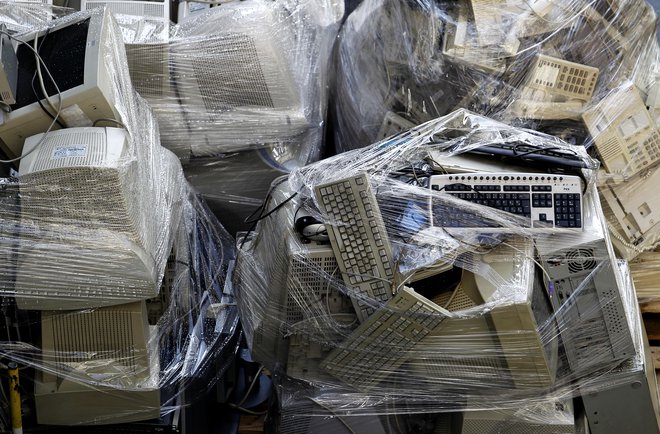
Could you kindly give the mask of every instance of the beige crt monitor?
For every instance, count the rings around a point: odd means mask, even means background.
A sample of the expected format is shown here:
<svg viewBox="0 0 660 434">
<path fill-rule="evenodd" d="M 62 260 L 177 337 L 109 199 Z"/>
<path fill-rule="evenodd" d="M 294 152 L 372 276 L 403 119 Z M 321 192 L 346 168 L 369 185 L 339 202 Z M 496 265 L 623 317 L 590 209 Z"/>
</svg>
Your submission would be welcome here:
<svg viewBox="0 0 660 434">
<path fill-rule="evenodd" d="M 155 328 L 150 335 L 145 301 L 90 310 L 61 312 L 43 311 L 41 317 L 43 369 L 38 372 L 35 384 L 35 403 L 38 423 L 58 425 L 89 425 L 122 423 L 157 418 L 160 413 L 159 364 Z"/>
<path fill-rule="evenodd" d="M 629 84 L 624 87 L 616 89 L 592 108 L 584 113 L 582 117 L 600 155 L 603 165 L 608 172 L 631 176 L 651 167 L 660 160 L 660 134 L 654 119 L 649 112 L 637 88 L 633 84 Z"/>
<path fill-rule="evenodd" d="M 125 303 L 130 301 L 155 297 L 158 293 L 157 274 L 155 258 L 157 231 L 149 226 L 135 162 L 130 155 L 128 132 L 118 128 L 70 128 L 49 133 L 36 150 L 31 152 L 39 143 L 44 134 L 28 138 L 20 165 L 21 215 L 21 230 L 16 254 L 15 294 L 18 306 L 23 309 L 75 309 Z"/>
<path fill-rule="evenodd" d="M 187 38 L 173 40 L 170 52 L 173 78 L 187 125 L 183 131 L 174 130 L 168 124 L 160 125 L 164 146 L 178 146 L 183 138 L 189 143 L 192 156 L 206 156 L 238 149 L 243 150 L 246 145 L 285 141 L 306 131 L 309 125 L 304 113 L 304 105 L 290 54 L 294 31 L 289 21 L 279 21 L 270 4 L 257 2 L 234 2 L 210 10 L 194 20 L 187 21 L 180 25 Z"/>
<path fill-rule="evenodd" d="M 129 71 L 132 83 L 139 94 L 150 102 L 174 97 L 170 84 L 169 63 L 169 44 L 170 4 L 169 0 L 144 1 L 132 0 L 81 0 L 81 10 L 87 10 L 105 7 L 115 14 L 126 15 L 143 18 L 135 22 L 131 21 L 131 31 L 124 35 L 124 39 Z M 151 36 L 142 40 L 145 34 Z M 138 40 L 130 40 L 131 36 Z"/>
<path fill-rule="evenodd" d="M 428 378 L 431 385 L 435 382 L 456 381 L 462 384 L 487 383 L 494 387 L 536 388 L 548 386 L 554 382 L 557 362 L 556 339 L 545 343 L 540 337 L 553 332 L 541 330 L 541 326 L 550 324 L 551 310 L 542 287 L 535 284 L 532 243 L 521 238 L 510 241 L 478 259 L 475 263 L 485 276 L 466 271 L 456 292 L 450 299 L 432 298 L 434 302 L 450 311 L 461 312 L 459 316 L 446 319 L 441 327 L 422 341 L 416 353 L 420 356 L 409 362 L 409 366 L 419 375 Z"/>
<path fill-rule="evenodd" d="M 121 120 L 115 108 L 112 80 L 108 66 L 108 59 L 112 58 L 110 42 L 110 11 L 91 13 L 78 15 L 74 18 L 62 18 L 59 24 L 45 30 L 21 36 L 22 41 L 32 44 L 37 34 L 40 42 L 40 54 L 61 92 L 63 109 L 60 121 L 68 127 L 91 126 L 95 120 L 102 118 L 110 118 Z M 40 107 L 32 88 L 32 81 L 36 68 L 35 54 L 23 44 L 15 42 L 15 46 L 19 65 L 19 75 L 16 94 L 17 103 L 11 106 L 12 111 L 4 115 L 4 122 L 0 127 L 0 137 L 3 149 L 10 158 L 20 157 L 25 139 L 36 134 L 46 131 L 52 120 Z M 44 71 L 45 86 L 56 109 L 59 104 L 56 90 Z M 41 103 L 53 114 L 52 109 L 44 99 Z M 36 92 L 41 96 L 40 89 Z"/>
</svg>

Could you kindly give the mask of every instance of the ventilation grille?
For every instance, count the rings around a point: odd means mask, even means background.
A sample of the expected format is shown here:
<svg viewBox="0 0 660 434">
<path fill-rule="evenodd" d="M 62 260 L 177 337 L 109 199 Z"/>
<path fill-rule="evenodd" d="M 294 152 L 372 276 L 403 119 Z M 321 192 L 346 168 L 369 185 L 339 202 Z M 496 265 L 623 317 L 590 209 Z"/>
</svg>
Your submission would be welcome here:
<svg viewBox="0 0 660 434">
<path fill-rule="evenodd" d="M 90 166 L 104 166 L 108 164 L 106 160 L 107 150 L 106 134 L 105 129 L 99 129 L 93 132 L 88 129 L 84 132 L 79 132 L 69 129 L 66 134 L 50 134 L 40 146 L 37 157 L 34 160 L 34 165 L 30 168 L 29 172 L 38 172 L 51 169 L 56 169 L 69 167 Z M 80 147 L 80 153 L 70 152 L 64 157 L 62 152 L 77 146 Z M 85 146 L 84 151 L 81 145 Z"/>
<path fill-rule="evenodd" d="M 573 370 L 577 370 L 613 361 L 613 356 L 609 333 L 607 331 L 595 287 L 592 282 L 588 282 L 579 292 L 575 293 L 573 298 L 569 299 L 559 312 L 557 320 L 562 326 L 562 338 L 566 351 L 568 360 Z"/>
<path fill-rule="evenodd" d="M 578 273 L 596 268 L 597 262 L 595 258 L 593 249 L 578 249 L 567 252 L 566 257 L 568 264 L 568 268 L 571 273 Z"/>
<path fill-rule="evenodd" d="M 21 177 L 22 186 L 27 192 L 22 201 L 22 213 L 25 219 L 50 224 L 75 224 L 79 227 L 93 230 L 100 229 L 109 230 L 126 235 L 134 242 L 144 246 L 142 233 L 138 216 L 138 208 L 130 205 L 127 201 L 135 199 L 135 192 L 131 192 L 129 187 L 132 183 L 125 179 L 125 174 L 114 169 L 86 167 L 47 170 Z"/>
<path fill-rule="evenodd" d="M 573 426 L 560 426 L 550 423 L 545 424 L 527 423 L 518 419 L 511 415 L 509 420 L 485 419 L 471 419 L 469 415 L 465 416 L 461 433 L 465 434 L 528 434 L 532 433 L 537 434 L 554 434 L 566 432 L 573 432 Z M 497 417 L 498 413 L 493 411 L 494 417 Z"/>
<path fill-rule="evenodd" d="M 599 153 L 604 161 L 607 162 L 617 159 L 622 152 L 622 148 L 618 138 L 613 136 L 601 144 L 597 144 L 597 148 Z"/>
<path fill-rule="evenodd" d="M 315 254 L 308 257 L 301 257 L 295 254 L 291 257 L 287 282 L 287 323 L 291 325 L 302 320 L 304 316 L 300 306 L 305 307 L 316 305 L 335 291 L 330 288 L 331 284 L 327 276 L 337 277 L 338 264 L 332 250 L 328 247 L 326 254 Z"/>
<path fill-rule="evenodd" d="M 458 311 L 471 308 L 477 306 L 468 296 L 462 288 L 457 288 L 454 297 L 451 302 L 446 308 L 450 312 Z"/>
<path fill-rule="evenodd" d="M 111 11 L 118 14 L 164 18 L 169 19 L 169 13 L 165 10 L 166 6 L 166 3 L 153 1 L 144 2 L 138 1 L 87 1 L 84 10 L 106 6 Z"/>
<path fill-rule="evenodd" d="M 274 108 L 274 106 L 258 53 L 253 39 L 246 34 L 236 33 L 221 36 L 205 43 L 204 53 L 199 53 L 192 58 L 192 64 L 197 83 L 207 112 L 225 111 L 240 107 L 259 107 Z M 277 81 L 278 77 L 268 77 Z"/>
<path fill-rule="evenodd" d="M 439 356 L 415 363 L 421 363 L 433 383 L 442 382 L 454 383 L 456 381 L 472 381 L 476 378 L 488 378 L 492 387 L 496 384 L 511 384 L 508 371 L 505 367 L 500 359 L 496 357 L 469 357 L 469 349 L 466 348 L 465 352 L 459 357 L 445 357 Z"/>
<path fill-rule="evenodd" d="M 146 98 L 160 98 L 169 94 L 170 90 L 169 83 L 170 83 L 168 55 L 168 44 L 126 44 L 126 50 L 128 65 L 131 80 L 137 92 L 142 96 Z"/>
<path fill-rule="evenodd" d="M 143 370 L 146 357 L 146 342 L 142 330 L 135 330 L 134 327 L 143 327 L 139 320 L 134 323 L 134 319 L 139 319 L 139 312 L 110 308 L 74 313 L 54 314 L 45 314 L 43 318 L 45 329 L 50 325 L 53 340 L 51 348 L 43 348 L 56 358 L 57 363 L 62 364 L 77 363 L 86 361 L 110 359 L 128 368 L 135 373 Z M 141 338 L 141 342 L 136 342 L 136 338 Z"/>
<path fill-rule="evenodd" d="M 0 93 L 0 97 L 2 98 L 3 102 L 7 103 L 8 101 L 13 99 L 12 93 L 8 91 L 4 91 Z"/>
<path fill-rule="evenodd" d="M 601 292 L 602 301 L 606 303 L 603 307 L 603 314 L 606 322 L 608 333 L 612 340 L 612 345 L 615 347 L 614 352 L 617 356 L 624 356 L 628 355 L 626 352 L 629 347 L 629 331 L 627 321 L 621 305 L 619 302 L 620 296 L 617 290 L 613 288 L 606 291 Z M 617 350 L 617 346 L 621 346 L 621 351 Z M 617 353 L 622 352 L 621 355 Z"/>
</svg>

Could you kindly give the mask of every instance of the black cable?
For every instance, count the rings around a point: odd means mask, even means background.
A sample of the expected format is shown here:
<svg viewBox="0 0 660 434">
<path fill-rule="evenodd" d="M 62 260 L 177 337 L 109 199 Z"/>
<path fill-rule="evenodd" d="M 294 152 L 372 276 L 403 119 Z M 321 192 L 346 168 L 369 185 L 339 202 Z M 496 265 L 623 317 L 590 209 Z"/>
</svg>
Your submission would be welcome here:
<svg viewBox="0 0 660 434">
<path fill-rule="evenodd" d="M 557 152 L 563 158 L 568 158 L 575 157 L 576 159 L 580 159 L 578 155 L 573 151 L 558 147 L 539 148 L 535 148 L 529 151 L 518 154 L 516 149 L 520 146 L 533 147 L 527 144 L 518 144 L 513 146 L 512 150 L 515 158 L 521 158 L 527 155 L 547 151 L 564 151 L 562 152 Z"/>
<path fill-rule="evenodd" d="M 37 75 L 37 68 L 39 67 L 38 63 L 38 59 L 35 59 L 35 71 L 31 83 L 32 92 L 38 103 L 43 112 L 52 119 L 55 119 L 55 116 L 49 112 L 43 104 L 42 105 L 41 99 L 37 93 L 35 86 L 35 82 Z M 50 28 L 48 28 L 40 41 L 38 46 L 36 49 L 38 54 L 40 55 L 40 51 L 43 44 L 50 31 Z M 61 123 L 59 119 L 55 121 L 60 128 L 66 128 L 64 124 Z M 47 95 L 44 95 L 44 98 L 47 98 Z"/>
<path fill-rule="evenodd" d="M 251 227 L 248 230 L 243 239 L 239 248 L 242 249 L 245 243 L 251 232 L 255 231 L 258 222 L 268 217 L 281 208 L 292 199 L 298 195 L 297 191 L 290 196 L 271 210 L 266 213 L 267 214 L 262 214 L 265 209 L 266 204 L 269 198 L 266 199 L 260 209 L 261 211 L 258 218 L 250 222 L 247 218 L 245 221 L 247 223 L 252 223 Z"/>
</svg>

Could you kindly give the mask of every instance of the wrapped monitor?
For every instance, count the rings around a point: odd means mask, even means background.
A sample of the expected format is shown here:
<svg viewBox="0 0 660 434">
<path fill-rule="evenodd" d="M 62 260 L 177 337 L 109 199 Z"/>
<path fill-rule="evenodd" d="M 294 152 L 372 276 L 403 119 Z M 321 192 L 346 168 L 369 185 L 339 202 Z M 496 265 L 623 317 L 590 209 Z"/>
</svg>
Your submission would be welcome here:
<svg viewBox="0 0 660 434">
<path fill-rule="evenodd" d="M 39 34 L 42 72 L 56 110 L 50 115 L 76 114 L 84 126 L 30 123 L 32 134 L 12 147 L 19 157 L 15 162 L 17 176 L 0 180 L 0 251 L 0 298 L 4 320 L 0 332 L 0 353 L 4 363 L 16 362 L 22 369 L 25 426 L 32 431 L 37 425 L 106 425 L 151 420 L 163 426 L 172 425 L 177 414 L 212 389 L 229 364 L 225 361 L 234 355 L 239 340 L 238 317 L 230 285 L 225 288 L 225 279 L 235 255 L 232 239 L 185 180 L 181 164 L 172 152 L 160 146 L 159 127 L 153 112 L 132 87 L 120 30 L 109 11 L 97 9 L 51 21 L 46 26 L 15 37 L 14 42 Z M 66 51 L 81 77 L 93 84 L 86 90 L 66 89 L 61 80 L 64 73 L 55 54 Z M 93 105 L 98 95 L 112 107 L 106 113 L 102 104 L 97 104 L 99 118 L 87 119 L 95 110 L 85 112 L 84 102 Z M 30 116 L 46 117 L 51 108 L 45 98 Z M 85 49 L 73 51 L 69 44 L 81 31 L 84 35 Z M 207 366 L 217 364 L 219 372 L 210 372 Z"/>
<path fill-rule="evenodd" d="M 526 404 L 547 401 L 551 395 L 578 396 L 583 385 L 603 390 L 626 385 L 627 378 L 606 375 L 611 369 L 637 370 L 624 364 L 643 353 L 634 290 L 617 266 L 596 190 L 596 162 L 582 149 L 541 133 L 514 128 L 462 109 L 362 149 L 344 153 L 295 171 L 275 182 L 253 229 L 239 236 L 237 264 L 233 277 L 248 342 L 255 358 L 279 375 L 284 409 L 298 415 L 386 415 L 396 413 L 426 413 L 519 408 L 522 399 Z"/>
<path fill-rule="evenodd" d="M 322 155 L 331 51 L 343 12 L 343 3 L 330 0 L 272 2 L 252 0 L 241 2 L 231 2 L 191 14 L 169 29 L 153 17 L 115 6 L 124 34 L 132 79 L 139 93 L 149 101 L 160 123 L 162 144 L 177 154 L 183 163 L 186 176 L 211 202 L 212 208 L 232 232 L 247 226 L 243 221 L 264 197 L 272 180 L 290 170 L 319 159 Z"/>
</svg>

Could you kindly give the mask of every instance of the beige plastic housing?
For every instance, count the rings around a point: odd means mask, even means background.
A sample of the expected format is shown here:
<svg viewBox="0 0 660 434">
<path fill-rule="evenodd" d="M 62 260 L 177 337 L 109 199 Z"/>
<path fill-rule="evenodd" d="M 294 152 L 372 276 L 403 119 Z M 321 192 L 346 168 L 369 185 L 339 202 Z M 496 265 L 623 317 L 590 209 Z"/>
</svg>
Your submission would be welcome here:
<svg viewBox="0 0 660 434">
<path fill-rule="evenodd" d="M 54 371 L 42 370 L 34 389 L 38 423 L 59 425 L 121 423 L 158 417 L 160 406 L 158 352 L 150 347 L 150 335 L 145 301 L 91 310 L 61 312 L 43 311 L 41 319 L 43 362 L 49 366 L 54 365 Z M 98 379 L 104 386 L 93 386 L 93 378 Z M 85 382 L 75 380 L 77 376 L 84 378 Z"/>
<path fill-rule="evenodd" d="M 142 43 L 127 43 L 125 47 L 131 81 L 140 95 L 149 100 L 155 98 L 172 98 L 174 94 L 170 84 L 169 63 L 169 43 L 170 6 L 168 1 L 102 0 L 80 0 L 80 10 L 87 10 L 101 7 L 105 7 L 114 13 L 145 18 L 138 23 L 138 32 L 144 28 L 145 33 L 149 32 L 151 27 L 156 27 L 154 22 L 162 22 L 162 31 L 159 35 L 159 40 L 149 41 Z"/>
<path fill-rule="evenodd" d="M 21 191 L 26 194 L 21 207 L 21 221 L 25 227 L 20 240 L 15 287 L 17 304 L 21 309 L 55 310 L 105 306 L 153 297 L 158 294 L 156 266 L 152 254 L 157 248 L 153 231 L 145 230 L 143 210 L 140 203 L 139 178 L 136 165 L 130 163 L 129 136 L 122 128 L 69 128 L 51 132 L 35 151 L 31 152 L 41 141 L 43 134 L 31 137 L 26 142 L 24 156 L 20 163 Z M 76 223 L 80 238 L 70 240 L 70 249 L 53 249 L 38 240 L 28 229 L 34 226 L 57 233 L 59 226 Z M 72 251 L 77 251 L 80 256 L 77 261 L 71 261 Z M 49 258 L 49 264 L 61 264 L 55 269 L 44 262 L 44 257 Z M 98 283 L 90 288 L 89 280 L 95 277 Z"/>
<path fill-rule="evenodd" d="M 525 82 L 521 87 L 520 99 L 513 102 L 510 108 L 515 116 L 537 119 L 549 119 L 553 120 L 568 119 L 578 119 L 583 106 L 591 99 L 598 77 L 599 69 L 542 54 L 537 56 L 530 68 Z"/>
<path fill-rule="evenodd" d="M 617 174 L 629 177 L 654 165 L 660 158 L 660 136 L 655 120 L 651 117 L 639 92 L 634 85 L 630 84 L 614 91 L 592 108 L 585 112 L 582 116 L 601 158 L 604 167 L 610 174 Z"/>
<path fill-rule="evenodd" d="M 62 120 L 66 121 L 68 127 L 91 126 L 95 120 L 103 118 L 121 119 L 116 109 L 112 87 L 112 79 L 106 59 L 110 54 L 105 51 L 110 47 L 106 41 L 109 37 L 109 21 L 111 17 L 111 12 L 106 10 L 104 14 L 96 14 L 92 15 L 88 33 L 85 56 L 84 84 L 62 91 L 62 105 L 63 111 Z M 21 156 L 24 141 L 29 137 L 47 130 L 52 121 L 39 106 L 38 101 L 4 115 L 4 122 L 0 127 L 0 136 L 2 148 L 11 159 Z M 61 25 L 50 29 L 51 33 L 69 25 L 75 25 L 77 21 L 68 20 Z M 20 37 L 24 42 L 33 43 L 36 33 Z M 59 105 L 59 97 L 55 94 L 52 98 L 55 107 Z M 40 39 L 45 35 L 45 31 L 39 31 Z"/>
</svg>

